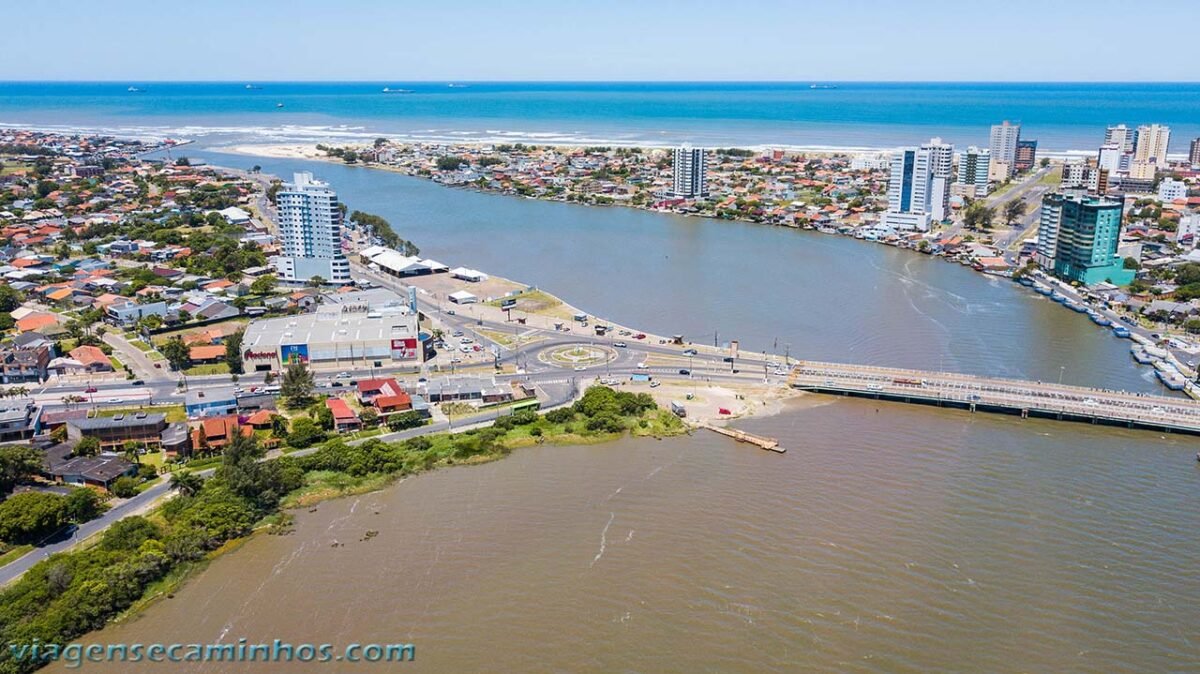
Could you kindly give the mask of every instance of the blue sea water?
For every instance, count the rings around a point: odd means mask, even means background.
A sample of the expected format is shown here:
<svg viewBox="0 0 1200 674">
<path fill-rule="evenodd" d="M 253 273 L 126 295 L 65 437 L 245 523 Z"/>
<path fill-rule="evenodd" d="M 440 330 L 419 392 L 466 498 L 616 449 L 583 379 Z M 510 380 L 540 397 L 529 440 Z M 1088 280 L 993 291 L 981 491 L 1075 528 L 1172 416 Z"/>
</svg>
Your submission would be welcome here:
<svg viewBox="0 0 1200 674">
<path fill-rule="evenodd" d="M 250 83 L 106 82 L 0 82 L 0 125 L 87 130 L 118 134 L 190 138 L 211 146 L 252 142 L 337 141 L 369 140 L 380 135 L 426 140 L 609 144 L 675 144 L 863 148 L 888 148 L 919 142 L 936 135 L 958 145 L 986 144 L 989 125 L 1007 119 L 1023 123 L 1023 137 L 1038 139 L 1043 152 L 1095 151 L 1108 124 L 1164 123 L 1172 127 L 1171 152 L 1183 153 L 1191 139 L 1200 136 L 1200 83 L 820 83 L 834 88 L 812 88 L 810 83 L 612 83 L 458 82 Z M 384 87 L 412 90 L 403 94 L 383 94 Z"/>
</svg>

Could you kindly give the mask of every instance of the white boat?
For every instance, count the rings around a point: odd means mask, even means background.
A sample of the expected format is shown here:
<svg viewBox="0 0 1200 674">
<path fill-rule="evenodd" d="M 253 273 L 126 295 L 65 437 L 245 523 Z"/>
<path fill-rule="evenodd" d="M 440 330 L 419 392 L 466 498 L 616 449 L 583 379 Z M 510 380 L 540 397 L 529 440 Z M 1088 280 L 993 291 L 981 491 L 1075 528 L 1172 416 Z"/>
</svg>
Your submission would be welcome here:
<svg viewBox="0 0 1200 674">
<path fill-rule="evenodd" d="M 142 90 L 138 88 L 133 86 L 129 86 L 127 89 L 128 92 L 134 93 L 138 93 L 142 91 Z"/>
<path fill-rule="evenodd" d="M 384 87 L 381 91 L 382 93 L 393 94 L 404 94 L 413 93 L 413 90 L 403 89 L 399 88 L 395 89 L 388 87 Z"/>
<path fill-rule="evenodd" d="M 284 107 L 284 103 L 280 102 L 276 104 L 276 108 L 282 108 Z"/>
</svg>

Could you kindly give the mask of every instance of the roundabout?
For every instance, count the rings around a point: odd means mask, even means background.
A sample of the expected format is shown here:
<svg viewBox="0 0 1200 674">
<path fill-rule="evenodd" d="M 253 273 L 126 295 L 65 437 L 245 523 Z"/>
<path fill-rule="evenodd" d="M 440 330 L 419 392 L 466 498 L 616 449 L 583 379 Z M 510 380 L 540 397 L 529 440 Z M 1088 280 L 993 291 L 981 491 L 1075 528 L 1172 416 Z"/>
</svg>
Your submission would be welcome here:
<svg viewBox="0 0 1200 674">
<path fill-rule="evenodd" d="M 617 354 L 614 350 L 608 347 L 595 344 L 581 343 L 559 345 L 544 349 L 538 353 L 537 359 L 541 362 L 556 367 L 569 369 L 590 367 L 602 365 L 616 360 Z"/>
</svg>

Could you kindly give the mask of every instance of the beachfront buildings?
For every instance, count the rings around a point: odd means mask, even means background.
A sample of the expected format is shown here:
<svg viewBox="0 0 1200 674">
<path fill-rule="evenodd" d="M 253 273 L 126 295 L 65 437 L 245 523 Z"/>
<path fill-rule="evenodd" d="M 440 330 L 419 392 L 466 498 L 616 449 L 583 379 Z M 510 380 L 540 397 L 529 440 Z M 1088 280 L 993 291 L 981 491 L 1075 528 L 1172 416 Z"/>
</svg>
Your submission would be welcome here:
<svg viewBox="0 0 1200 674">
<path fill-rule="evenodd" d="M 1017 172 L 1022 172 L 1031 170 L 1036 165 L 1037 144 L 1037 140 L 1026 140 L 1018 139 L 1016 146 L 1013 168 Z"/>
<path fill-rule="evenodd" d="M 1193 166 L 1200 166 L 1200 138 L 1196 138 L 1191 141 L 1189 151 L 1189 163 Z"/>
<path fill-rule="evenodd" d="M 702 148 L 694 148 L 687 145 L 673 149 L 673 169 L 672 196 L 677 198 L 694 199 L 707 197 L 709 193 L 707 184 L 706 165 L 706 151 Z"/>
<path fill-rule="evenodd" d="M 970 146 L 960 156 L 956 184 L 960 186 L 959 193 L 976 198 L 984 197 L 988 194 L 989 186 L 990 150 Z"/>
<path fill-rule="evenodd" d="M 1088 285 L 1103 282 L 1125 285 L 1132 281 L 1135 271 L 1123 268 L 1123 260 L 1117 253 L 1120 237 L 1123 202 L 1096 196 L 1052 193 L 1043 197 L 1035 263 L 1062 279 Z"/>
<path fill-rule="evenodd" d="M 952 174 L 953 146 L 942 142 L 940 138 L 935 138 L 919 147 L 903 148 L 893 153 L 888 186 L 888 208 L 883 217 L 883 224 L 896 229 L 927 231 L 933 221 L 944 221 L 948 217 L 949 191 Z"/>
<path fill-rule="evenodd" d="M 330 283 L 345 284 L 350 282 L 350 265 L 341 248 L 341 214 L 337 194 L 325 183 L 314 179 L 310 172 L 295 173 L 293 183 L 283 185 L 277 194 L 278 221 L 284 255 L 275 258 L 275 267 L 281 280 L 303 282 L 318 276 Z"/>
<path fill-rule="evenodd" d="M 1139 125 L 1135 137 L 1132 161 L 1129 171 L 1130 177 L 1143 180 L 1153 180 L 1157 171 L 1166 168 L 1167 164 L 1166 158 L 1170 134 L 1170 128 L 1159 124 Z"/>
<path fill-rule="evenodd" d="M 1109 126 L 1106 131 L 1104 145 L 1115 145 L 1120 153 L 1131 154 L 1134 148 L 1135 131 L 1123 124 L 1113 126 Z"/>
<path fill-rule="evenodd" d="M 1015 167 L 1017 147 L 1020 135 L 1020 124 L 1011 124 L 1008 120 L 1004 120 L 1001 124 L 992 126 L 990 136 L 990 150 L 993 174 L 997 180 L 1005 180 L 1011 177 Z"/>
<path fill-rule="evenodd" d="M 1135 137 L 1134 156 L 1134 161 L 1149 161 L 1165 167 L 1167 151 L 1170 135 L 1170 128 L 1166 126 L 1157 124 L 1139 126 Z"/>
</svg>

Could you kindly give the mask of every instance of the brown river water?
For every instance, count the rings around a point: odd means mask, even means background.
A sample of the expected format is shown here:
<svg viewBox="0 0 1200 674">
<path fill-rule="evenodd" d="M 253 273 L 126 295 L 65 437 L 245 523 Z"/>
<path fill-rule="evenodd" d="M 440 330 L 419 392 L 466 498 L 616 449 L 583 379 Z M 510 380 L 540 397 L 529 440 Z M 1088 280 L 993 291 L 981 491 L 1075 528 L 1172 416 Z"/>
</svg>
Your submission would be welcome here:
<svg viewBox="0 0 1200 674">
<path fill-rule="evenodd" d="M 1200 586 L 1192 564 L 1200 555 L 1191 440 L 1145 433 L 853 400 L 805 398 L 781 415 L 754 420 L 743 427 L 778 437 L 790 451 L 781 456 L 706 433 L 671 440 L 629 439 L 601 446 L 527 448 L 500 462 L 423 474 L 377 493 L 324 503 L 314 512 L 301 512 L 293 536 L 257 536 L 136 619 L 91 636 L 96 643 L 250 642 L 413 643 L 417 658 L 402 665 L 256 665 L 260 671 L 569 672 L 722 672 L 1195 671 L 1200 665 Z M 184 672 L 251 671 L 251 665 L 161 665 Z M 98 671 L 127 671 L 118 666 L 87 665 Z"/>
</svg>

